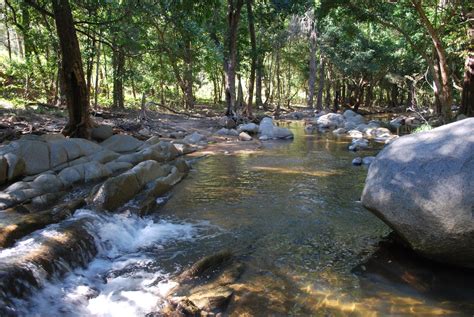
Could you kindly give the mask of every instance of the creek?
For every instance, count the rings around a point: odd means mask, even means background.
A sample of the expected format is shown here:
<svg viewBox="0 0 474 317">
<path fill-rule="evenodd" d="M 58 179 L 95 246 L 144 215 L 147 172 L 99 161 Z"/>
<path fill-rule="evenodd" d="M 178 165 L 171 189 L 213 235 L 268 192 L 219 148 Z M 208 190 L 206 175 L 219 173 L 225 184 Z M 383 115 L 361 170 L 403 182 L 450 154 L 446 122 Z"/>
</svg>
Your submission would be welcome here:
<svg viewBox="0 0 474 317">
<path fill-rule="evenodd" d="M 36 283 L 42 287 L 25 298 L 10 299 L 11 314 L 23 316 L 142 316 L 163 306 L 166 293 L 175 285 L 174 277 L 202 257 L 229 249 L 247 267 L 234 287 L 235 293 L 225 313 L 234 316 L 283 316 L 292 315 L 309 316 L 471 316 L 474 311 L 474 277 L 472 272 L 446 267 L 419 258 L 408 250 L 386 238 L 391 230 L 361 205 L 359 201 L 367 171 L 366 167 L 351 166 L 355 154 L 346 150 L 350 141 L 326 135 L 305 135 L 302 125 L 291 124 L 296 139 L 289 141 L 266 141 L 261 151 L 230 155 L 218 154 L 197 161 L 188 177 L 174 188 L 169 196 L 160 200 L 165 202 L 153 215 L 142 218 L 129 214 L 107 215 L 84 209 L 77 212 L 73 219 L 51 226 L 24 238 L 13 247 L 0 251 L 0 266 L 36 247 L 41 236 L 56 236 L 59 228 L 79 219 L 93 239 L 95 251 L 89 263 L 79 268 L 68 268 L 67 260 L 57 265 L 68 273 L 51 273 L 47 279 L 42 266 L 30 264 Z M 85 248 L 71 250 L 86 255 L 90 252 Z M 363 154 L 374 155 L 377 147 Z"/>
</svg>

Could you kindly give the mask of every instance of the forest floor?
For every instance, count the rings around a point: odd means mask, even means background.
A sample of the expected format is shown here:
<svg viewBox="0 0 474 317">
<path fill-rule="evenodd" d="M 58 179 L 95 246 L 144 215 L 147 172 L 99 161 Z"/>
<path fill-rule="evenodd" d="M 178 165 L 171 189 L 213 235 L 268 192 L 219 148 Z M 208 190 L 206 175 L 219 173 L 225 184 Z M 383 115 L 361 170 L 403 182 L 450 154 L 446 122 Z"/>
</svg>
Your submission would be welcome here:
<svg viewBox="0 0 474 317">
<path fill-rule="evenodd" d="M 96 112 L 91 115 L 95 126 L 104 125 L 112 126 L 115 134 L 129 134 L 138 139 L 145 140 L 153 136 L 158 136 L 164 140 L 178 139 L 195 132 L 205 136 L 209 145 L 199 151 L 199 155 L 206 155 L 219 153 L 232 154 L 258 150 L 261 146 L 261 142 L 256 139 L 242 143 L 237 136 L 220 136 L 213 133 L 222 127 L 219 122 L 222 116 L 207 110 L 196 112 L 192 114 L 174 114 L 151 111 L 147 111 L 144 119 L 143 113 L 137 110 L 124 110 L 111 112 L 107 111 Z M 60 133 L 67 122 L 67 111 L 40 107 L 31 107 L 26 109 L 0 109 L 0 143 L 18 139 L 25 135 L 32 134 L 39 135 Z"/>
</svg>

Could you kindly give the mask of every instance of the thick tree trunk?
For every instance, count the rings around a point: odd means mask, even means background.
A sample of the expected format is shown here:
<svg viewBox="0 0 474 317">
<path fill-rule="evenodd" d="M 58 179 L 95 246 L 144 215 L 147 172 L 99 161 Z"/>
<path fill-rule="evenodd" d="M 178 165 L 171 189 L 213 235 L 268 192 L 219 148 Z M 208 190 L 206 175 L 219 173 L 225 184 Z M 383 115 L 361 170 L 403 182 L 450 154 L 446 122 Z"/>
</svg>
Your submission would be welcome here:
<svg viewBox="0 0 474 317">
<path fill-rule="evenodd" d="M 263 55 L 259 55 L 257 59 L 256 78 L 256 104 L 257 108 L 259 108 L 263 107 L 262 93 L 263 83 L 263 75 L 264 77 L 263 68 Z"/>
<path fill-rule="evenodd" d="M 69 121 L 63 131 L 64 134 L 74 137 L 90 138 L 90 129 L 91 123 L 89 113 L 89 98 L 86 85 L 83 68 L 79 44 L 74 26 L 74 23 L 70 6 L 68 0 L 53 0 L 52 3 L 57 31 L 60 44 L 62 59 L 62 75 L 64 79 L 64 84 L 69 115 Z"/>
<path fill-rule="evenodd" d="M 193 60 L 191 42 L 189 40 L 186 44 L 184 59 L 185 68 L 183 76 L 184 82 L 184 88 L 183 93 L 185 101 L 185 109 L 193 109 L 195 104 L 195 100 L 193 92 L 193 86 L 194 82 L 193 75 Z"/>
<path fill-rule="evenodd" d="M 96 40 L 94 37 L 93 39 L 88 41 L 88 51 L 86 70 L 86 83 L 88 94 L 90 95 L 92 83 L 92 75 L 93 69 L 94 59 L 96 52 L 95 53 L 96 47 Z"/>
<path fill-rule="evenodd" d="M 252 112 L 254 92 L 255 81 L 257 64 L 257 49 L 255 31 L 253 9 L 252 11 L 253 0 L 247 0 L 246 4 L 247 4 L 248 25 L 249 29 L 251 48 L 251 64 L 249 81 L 248 90 L 248 99 L 247 104 L 243 113 L 247 116 L 252 116 Z"/>
<path fill-rule="evenodd" d="M 422 23 L 428 32 L 430 36 L 433 43 L 434 48 L 437 54 L 439 62 L 439 68 L 441 80 L 441 93 L 440 91 L 441 99 L 441 110 L 443 118 L 446 122 L 451 120 L 451 107 L 453 103 L 452 94 L 450 75 L 450 72 L 447 60 L 447 55 L 443 44 L 437 32 L 427 17 L 423 8 L 422 9 L 421 0 L 412 0 L 412 4 L 413 4 L 420 18 L 421 23 Z"/>
<path fill-rule="evenodd" d="M 334 98 L 333 111 L 336 112 L 339 110 L 339 99 L 341 96 L 341 92 L 340 88 L 339 81 L 337 81 L 334 88 L 335 90 L 334 94 Z"/>
<path fill-rule="evenodd" d="M 124 109 L 124 98 L 123 83 L 125 67 L 125 56 L 124 52 L 122 48 L 114 48 L 113 51 L 113 63 L 112 61 L 113 67 L 113 108 L 120 109 Z"/>
<path fill-rule="evenodd" d="M 317 43 L 317 38 L 316 31 L 313 27 L 310 33 L 309 38 L 310 55 L 309 62 L 309 75 L 308 84 L 307 105 L 309 108 L 313 108 L 314 104 L 315 85 L 316 81 L 316 77 L 317 67 L 316 63 Z"/>
<path fill-rule="evenodd" d="M 465 115 L 469 117 L 474 117 L 474 22 L 470 21 L 471 24 L 468 30 L 468 35 L 470 39 L 470 50 L 467 56 L 466 55 L 465 68 L 462 96 L 461 107 L 459 113 Z"/>
<path fill-rule="evenodd" d="M 98 105 L 99 83 L 99 77 L 100 65 L 100 61 L 101 55 L 100 57 L 101 49 L 101 44 L 99 41 L 97 44 L 97 56 L 95 74 L 94 94 L 94 109 L 97 109 Z"/>
<path fill-rule="evenodd" d="M 325 109 L 328 110 L 330 109 L 331 101 L 331 81 L 329 77 L 326 82 L 325 89 L 326 87 L 325 104 Z"/>
<path fill-rule="evenodd" d="M 275 113 L 276 116 L 278 116 L 280 112 L 281 104 L 282 91 L 281 82 L 281 48 L 279 47 L 277 48 L 276 57 L 276 77 L 277 85 L 276 83 L 277 89 L 277 105 Z"/>
<path fill-rule="evenodd" d="M 461 107 L 459 112 L 469 117 L 474 117 L 474 52 L 470 52 L 466 58 L 464 79 L 463 86 L 462 98 Z"/>
<path fill-rule="evenodd" d="M 240 74 L 237 74 L 238 84 L 237 90 L 236 107 L 236 111 L 241 111 L 243 108 L 244 110 L 244 100 L 242 83 Z"/>
<path fill-rule="evenodd" d="M 11 38 L 8 21 L 8 8 L 5 4 L 4 9 L 4 16 L 5 14 L 4 23 L 6 35 L 6 40 L 7 40 L 6 44 L 9 58 L 10 63 L 12 59 L 12 53 Z"/>
<path fill-rule="evenodd" d="M 345 106 L 347 102 L 346 99 L 346 83 L 343 79 L 342 84 L 342 88 L 341 97 L 343 106 Z"/>
<path fill-rule="evenodd" d="M 235 88 L 235 81 L 237 57 L 237 49 L 238 27 L 240 19 L 241 11 L 243 4 L 243 0 L 227 0 L 228 5 L 227 24 L 227 32 L 225 44 L 224 64 L 225 78 L 225 92 L 227 107 L 226 116 L 232 116 L 235 112 L 236 93 Z"/>
<path fill-rule="evenodd" d="M 324 87 L 325 71 L 325 64 L 324 59 L 321 55 L 320 60 L 320 65 L 319 80 L 318 89 L 317 102 L 316 106 L 317 110 L 321 111 L 323 108 L 322 102 L 323 96 Z"/>
</svg>

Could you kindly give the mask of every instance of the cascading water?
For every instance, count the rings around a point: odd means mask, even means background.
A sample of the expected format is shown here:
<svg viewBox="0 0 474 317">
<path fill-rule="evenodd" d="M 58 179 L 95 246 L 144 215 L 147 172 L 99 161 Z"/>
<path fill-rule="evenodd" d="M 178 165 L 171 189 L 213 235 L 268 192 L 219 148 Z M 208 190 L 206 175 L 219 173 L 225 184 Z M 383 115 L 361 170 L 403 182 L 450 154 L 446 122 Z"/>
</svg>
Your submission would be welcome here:
<svg viewBox="0 0 474 317">
<path fill-rule="evenodd" d="M 159 309 L 163 302 L 162 298 L 175 284 L 167 280 L 168 274 L 161 270 L 157 255 L 166 252 L 167 246 L 191 242 L 204 236 L 203 232 L 210 228 L 206 223 L 190 223 L 161 220 L 155 222 L 150 218 L 140 218 L 136 216 L 123 214 L 117 215 L 101 214 L 88 210 L 78 210 L 73 218 L 60 224 L 50 226 L 20 241 L 14 247 L 0 251 L 0 265 L 19 265 L 18 259 L 22 259 L 21 264 L 26 271 L 31 273 L 30 277 L 22 280 L 23 290 L 12 293 L 12 285 L 2 285 L 3 315 L 26 316 L 82 316 L 86 315 L 103 316 L 139 316 Z M 93 241 L 93 244 L 68 250 L 72 257 L 54 259 L 53 264 L 35 261 L 33 254 L 42 249 L 46 240 L 62 240 L 66 239 L 63 229 L 74 224 L 84 229 L 82 239 Z M 73 268 L 77 264 L 87 267 Z M 29 260 L 22 260 L 26 256 Z M 18 278 L 14 282 L 17 286 Z"/>
</svg>

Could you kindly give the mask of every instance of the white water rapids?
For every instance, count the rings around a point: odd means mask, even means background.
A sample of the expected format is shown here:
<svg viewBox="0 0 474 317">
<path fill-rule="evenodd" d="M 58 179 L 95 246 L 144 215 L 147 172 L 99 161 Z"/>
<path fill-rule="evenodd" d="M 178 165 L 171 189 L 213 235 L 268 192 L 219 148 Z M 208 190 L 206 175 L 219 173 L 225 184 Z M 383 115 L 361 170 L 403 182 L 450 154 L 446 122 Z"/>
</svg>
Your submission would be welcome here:
<svg viewBox="0 0 474 317">
<path fill-rule="evenodd" d="M 210 225 L 204 222 L 198 223 L 174 222 L 170 220 L 154 221 L 150 218 L 142 218 L 132 215 L 106 215 L 83 209 L 76 212 L 71 221 L 76 221 L 84 218 L 88 220 L 87 230 L 95 239 L 98 253 L 86 268 L 78 268 L 70 272 L 63 277 L 49 281 L 42 280 L 43 287 L 39 290 L 34 290 L 32 296 L 22 300 L 15 300 L 16 313 L 21 316 L 141 316 L 159 309 L 163 303 L 163 297 L 176 284 L 168 279 L 170 274 L 164 272 L 156 258 L 157 254 L 166 251 L 167 247 L 177 243 L 191 243 L 197 239 L 205 238 Z M 28 237 L 18 242 L 13 248 L 0 251 L 0 260 L 24 253 L 37 247 L 34 237 Z M 59 234 L 56 230 L 58 225 L 52 225 L 35 234 L 47 236 Z"/>
</svg>

